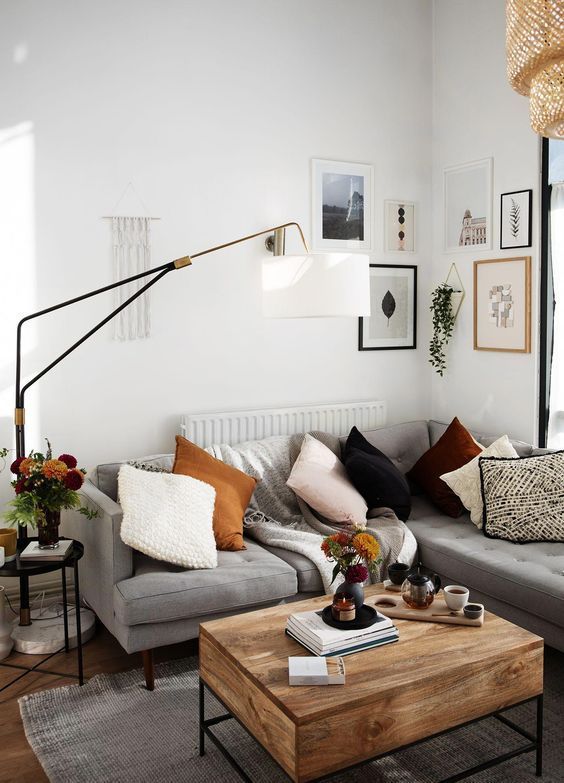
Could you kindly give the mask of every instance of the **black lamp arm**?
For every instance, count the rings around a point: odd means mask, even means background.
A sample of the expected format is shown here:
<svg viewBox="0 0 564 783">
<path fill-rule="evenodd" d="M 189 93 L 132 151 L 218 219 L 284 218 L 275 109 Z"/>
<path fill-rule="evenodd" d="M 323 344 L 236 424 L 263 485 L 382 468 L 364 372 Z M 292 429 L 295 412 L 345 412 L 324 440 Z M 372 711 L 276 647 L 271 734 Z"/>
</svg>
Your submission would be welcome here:
<svg viewBox="0 0 564 783">
<path fill-rule="evenodd" d="M 105 286 L 28 315 L 21 319 L 17 326 L 16 349 L 15 410 L 16 452 L 18 457 L 25 456 L 25 417 L 24 402 L 25 392 L 35 383 L 119 313 L 156 283 L 169 272 L 190 265 L 193 259 L 257 237 L 266 234 L 281 232 L 291 226 L 295 226 L 307 253 L 308 247 L 301 226 L 296 222 L 292 221 L 204 250 L 190 256 L 186 256 Z M 21 388 L 21 338 L 22 326 L 28 321 L 114 289 L 148 276 L 152 274 L 156 276 L 147 283 L 44 368 Z"/>
</svg>

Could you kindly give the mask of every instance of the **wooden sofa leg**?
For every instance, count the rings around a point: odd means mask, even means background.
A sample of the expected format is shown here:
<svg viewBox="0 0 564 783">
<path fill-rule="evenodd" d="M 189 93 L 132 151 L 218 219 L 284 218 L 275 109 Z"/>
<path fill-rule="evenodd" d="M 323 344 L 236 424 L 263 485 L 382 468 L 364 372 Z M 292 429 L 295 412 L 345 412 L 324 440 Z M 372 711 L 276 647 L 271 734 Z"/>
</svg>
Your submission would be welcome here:
<svg viewBox="0 0 564 783">
<path fill-rule="evenodd" d="M 149 650 L 143 650 L 142 653 L 144 671 L 146 686 L 149 691 L 154 691 L 154 663 L 153 650 L 151 649 Z"/>
</svg>

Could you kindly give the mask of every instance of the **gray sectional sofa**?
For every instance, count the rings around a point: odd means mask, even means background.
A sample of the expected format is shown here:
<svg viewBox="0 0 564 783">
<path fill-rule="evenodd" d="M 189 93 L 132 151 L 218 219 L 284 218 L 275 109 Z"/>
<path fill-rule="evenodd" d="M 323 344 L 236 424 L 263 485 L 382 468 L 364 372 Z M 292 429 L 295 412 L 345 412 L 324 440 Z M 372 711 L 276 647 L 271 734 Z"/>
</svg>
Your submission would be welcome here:
<svg viewBox="0 0 564 783">
<path fill-rule="evenodd" d="M 119 463 L 97 466 L 83 486 L 88 503 L 100 513 L 93 521 L 75 512 L 64 512 L 62 532 L 85 543 L 85 553 L 81 566 L 81 592 L 98 617 L 128 652 L 144 651 L 197 637 L 200 622 L 250 609 L 298 599 L 323 592 L 318 570 L 306 557 L 285 550 L 265 547 L 247 538 L 247 551 L 219 553 L 219 566 L 213 570 L 190 571 L 149 558 L 127 547 L 120 539 L 121 508 L 116 501 Z M 470 588 L 472 599 L 482 601 L 488 609 L 544 637 L 548 644 L 564 651 L 564 544 L 545 543 L 519 545 L 486 538 L 471 522 L 467 513 L 455 520 L 445 516 L 415 489 L 412 514 L 407 523 L 418 541 L 420 561 L 447 582 L 463 583 Z M 444 432 L 446 425 L 432 421 L 416 421 L 364 432 L 368 440 L 384 452 L 404 474 Z M 525 443 L 512 441 L 520 457 L 541 451 Z M 173 455 L 160 455 L 149 459 L 166 467 L 172 466 Z M 496 438 L 472 433 L 482 443 L 487 446 Z"/>
</svg>

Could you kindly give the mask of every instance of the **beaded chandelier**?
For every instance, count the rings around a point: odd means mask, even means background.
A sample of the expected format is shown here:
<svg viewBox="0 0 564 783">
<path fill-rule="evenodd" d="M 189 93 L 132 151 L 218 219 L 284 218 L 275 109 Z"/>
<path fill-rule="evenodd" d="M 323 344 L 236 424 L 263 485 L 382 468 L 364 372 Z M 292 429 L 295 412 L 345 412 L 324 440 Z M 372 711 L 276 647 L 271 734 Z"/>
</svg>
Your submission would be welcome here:
<svg viewBox="0 0 564 783">
<path fill-rule="evenodd" d="M 560 0 L 506 0 L 506 49 L 508 78 L 512 87 L 519 93 L 530 97 L 530 117 L 533 130 L 544 137 L 564 138 L 564 2 Z"/>
</svg>

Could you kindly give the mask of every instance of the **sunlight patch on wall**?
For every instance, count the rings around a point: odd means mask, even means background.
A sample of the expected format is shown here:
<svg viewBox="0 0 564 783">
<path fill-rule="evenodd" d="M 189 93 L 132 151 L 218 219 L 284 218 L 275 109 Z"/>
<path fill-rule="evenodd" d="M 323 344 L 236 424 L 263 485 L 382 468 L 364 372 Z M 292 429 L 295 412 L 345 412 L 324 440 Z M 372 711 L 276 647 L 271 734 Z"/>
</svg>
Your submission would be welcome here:
<svg viewBox="0 0 564 783">
<path fill-rule="evenodd" d="M 0 332 L 0 445 L 13 446 L 13 420 L 16 329 L 18 319 L 36 309 L 35 230 L 35 148 L 33 123 L 24 122 L 0 130 L 0 256 L 2 267 L 2 285 L 0 289 L 0 311 L 2 315 L 2 328 Z M 22 357 L 24 375 L 36 350 L 37 342 L 35 327 L 31 325 L 25 328 Z M 37 417 L 33 416 L 33 426 L 28 433 L 29 444 L 36 442 Z M 4 498 L 5 485 L 8 478 L 5 471 L 1 477 L 0 500 Z"/>
</svg>

